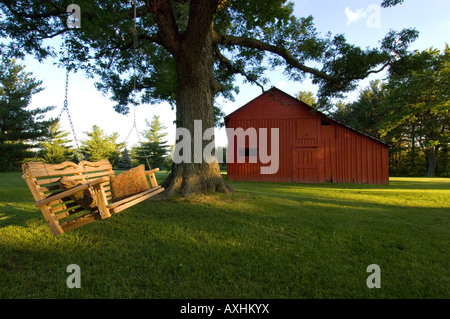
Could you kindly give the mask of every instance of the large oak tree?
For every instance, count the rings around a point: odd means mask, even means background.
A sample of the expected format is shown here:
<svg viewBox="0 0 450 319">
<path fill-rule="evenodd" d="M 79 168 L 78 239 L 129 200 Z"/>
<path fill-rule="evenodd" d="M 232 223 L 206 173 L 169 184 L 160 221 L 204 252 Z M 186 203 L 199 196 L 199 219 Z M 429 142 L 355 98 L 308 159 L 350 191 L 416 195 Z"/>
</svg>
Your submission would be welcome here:
<svg viewBox="0 0 450 319">
<path fill-rule="evenodd" d="M 404 51 L 408 43 L 417 36 L 415 30 L 392 31 L 383 41 L 380 49 L 362 49 L 348 43 L 343 35 L 321 36 L 315 29 L 312 17 L 297 18 L 293 14 L 293 4 L 284 0 L 151 0 L 135 2 L 135 8 L 130 2 L 115 0 L 96 1 L 78 0 L 81 11 L 81 29 L 68 29 L 66 23 L 68 1 L 55 0 L 29 1 L 0 1 L 0 8 L 3 13 L 0 23 L 0 34 L 14 39 L 9 48 L 13 54 L 30 53 L 41 59 L 57 54 L 55 49 L 46 46 L 46 39 L 59 37 L 63 39 L 62 59 L 69 65 L 100 76 L 99 89 L 111 93 L 118 112 L 126 113 L 132 103 L 146 103 L 164 100 L 172 103 L 176 108 L 177 127 L 183 127 L 194 133 L 194 120 L 202 120 L 202 131 L 215 127 L 214 99 L 220 95 L 230 99 L 238 90 L 235 82 L 237 74 L 263 88 L 270 83 L 264 74 L 271 67 L 281 67 L 293 80 L 301 80 L 309 75 L 320 88 L 319 99 L 322 104 L 330 98 L 354 89 L 358 80 L 385 69 Z M 221 177 L 218 164 L 204 161 L 197 163 L 175 163 L 172 171 L 165 183 L 168 194 L 180 193 L 184 196 L 200 192 L 228 191 L 228 187 Z M 395 5 L 403 0 L 384 0 L 383 6 Z M 211 143 L 203 140 L 202 149 Z M 195 149 L 192 145 L 191 160 L 195 155 Z"/>
</svg>

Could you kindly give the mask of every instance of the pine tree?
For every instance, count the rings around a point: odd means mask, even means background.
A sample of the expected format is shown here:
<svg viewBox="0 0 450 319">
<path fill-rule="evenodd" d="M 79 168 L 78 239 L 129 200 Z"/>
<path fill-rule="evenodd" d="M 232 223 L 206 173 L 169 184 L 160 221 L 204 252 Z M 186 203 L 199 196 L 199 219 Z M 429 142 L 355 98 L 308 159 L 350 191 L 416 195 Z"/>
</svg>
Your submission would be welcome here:
<svg viewBox="0 0 450 319">
<path fill-rule="evenodd" d="M 160 118 L 158 115 L 154 115 L 151 122 L 146 119 L 146 124 L 149 130 L 145 130 L 142 135 L 144 136 L 146 140 L 136 151 L 137 156 L 140 163 L 144 163 L 148 166 L 147 162 L 145 158 L 147 157 L 151 168 L 158 168 L 162 166 L 168 151 L 168 147 L 167 143 L 164 139 L 168 134 L 162 131 L 168 128 L 164 124 L 160 122 Z"/>
<path fill-rule="evenodd" d="M 58 122 L 51 123 L 49 135 L 45 140 L 43 144 L 43 148 L 41 152 L 42 159 L 47 163 L 54 164 L 60 163 L 66 161 L 70 161 L 73 157 L 75 152 L 71 146 L 65 145 L 71 141 L 65 138 L 70 134 L 68 131 L 61 131 L 59 120 Z"/>
<path fill-rule="evenodd" d="M 295 97 L 301 101 L 315 108 L 318 107 L 317 103 L 317 99 L 312 91 L 300 91 Z"/>
<path fill-rule="evenodd" d="M 116 132 L 109 136 L 101 129 L 96 125 L 94 125 L 91 132 L 83 132 L 89 137 L 82 141 L 81 149 L 85 160 L 90 160 L 88 161 L 94 162 L 98 161 L 102 159 L 108 159 L 112 163 L 118 154 L 118 150 L 123 146 L 116 142 L 118 138 L 118 134 Z"/>
<path fill-rule="evenodd" d="M 31 73 L 25 72 L 25 67 L 16 63 L 16 61 L 7 57 L 3 57 L 0 62 L 0 155 L 0 171 L 9 171 L 19 168 L 21 162 L 35 154 L 34 150 L 38 145 L 42 138 L 48 135 L 48 129 L 52 122 L 51 120 L 44 120 L 44 114 L 53 108 L 49 106 L 44 108 L 27 109 L 31 103 L 31 99 L 33 95 L 42 91 L 41 82 L 33 78 Z"/>
<path fill-rule="evenodd" d="M 121 156 L 119 159 L 117 167 L 118 170 L 127 170 L 133 167 L 132 162 L 127 149 L 126 148 L 121 152 Z"/>
</svg>

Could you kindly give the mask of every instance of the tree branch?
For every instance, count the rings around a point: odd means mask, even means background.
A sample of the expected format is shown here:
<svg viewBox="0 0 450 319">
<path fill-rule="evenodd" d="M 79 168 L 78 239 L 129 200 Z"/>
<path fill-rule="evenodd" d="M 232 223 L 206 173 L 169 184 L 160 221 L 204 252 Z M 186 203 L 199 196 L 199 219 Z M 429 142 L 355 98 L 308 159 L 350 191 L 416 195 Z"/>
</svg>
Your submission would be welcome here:
<svg viewBox="0 0 450 319">
<path fill-rule="evenodd" d="M 146 5 L 149 11 L 153 14 L 154 18 L 159 30 L 158 37 L 161 41 L 160 44 L 164 46 L 170 53 L 175 54 L 178 48 L 180 42 L 180 38 L 178 32 L 178 28 L 172 7 L 171 8 L 170 0 L 147 0 Z"/>
<path fill-rule="evenodd" d="M 336 85 L 341 86 L 342 80 L 332 76 L 313 68 L 305 66 L 296 60 L 287 49 L 266 43 L 262 41 L 256 39 L 250 38 L 219 34 L 213 30 L 213 42 L 225 45 L 235 45 L 271 52 L 283 58 L 286 62 L 289 65 L 300 70 L 316 76 Z"/>
<path fill-rule="evenodd" d="M 146 40 L 159 45 L 163 46 L 163 42 L 161 40 L 158 35 L 154 36 L 152 36 L 145 34 L 138 34 L 137 37 L 138 40 Z"/>
<path fill-rule="evenodd" d="M 390 61 L 386 63 L 383 66 L 377 70 L 373 70 L 366 72 L 366 77 L 370 75 L 371 74 L 378 73 L 382 72 L 385 68 L 391 65 L 391 61 Z"/>
<path fill-rule="evenodd" d="M 10 3 L 3 2 L 3 3 L 10 11 L 12 13 L 16 16 L 29 19 L 39 19 L 51 17 L 56 16 L 61 16 L 68 15 L 65 8 L 56 8 L 53 3 L 50 3 L 55 9 L 56 10 L 37 14 L 31 14 L 24 12 L 20 12 L 16 10 L 14 10 L 13 5 L 9 4 Z"/>
<path fill-rule="evenodd" d="M 214 49 L 214 53 L 218 61 L 224 65 L 231 73 L 236 74 L 240 74 L 244 76 L 248 81 L 253 83 L 260 87 L 263 93 L 265 92 L 264 87 L 263 85 L 259 83 L 256 79 L 245 72 L 245 70 L 240 69 L 234 66 L 231 61 L 224 56 L 223 55 L 220 51 L 217 45 L 215 45 Z"/>
</svg>

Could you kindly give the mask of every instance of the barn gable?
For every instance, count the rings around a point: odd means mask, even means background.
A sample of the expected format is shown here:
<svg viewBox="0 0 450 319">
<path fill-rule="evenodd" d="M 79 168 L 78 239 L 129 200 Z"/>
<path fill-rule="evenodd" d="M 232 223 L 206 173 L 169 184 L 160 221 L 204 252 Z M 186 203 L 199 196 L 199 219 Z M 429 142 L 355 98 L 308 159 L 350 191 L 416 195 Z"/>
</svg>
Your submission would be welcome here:
<svg viewBox="0 0 450 319">
<path fill-rule="evenodd" d="M 333 182 L 375 183 L 388 184 L 388 171 L 387 144 L 341 124 L 277 88 L 272 88 L 225 117 L 226 128 L 232 129 L 241 128 L 245 130 L 249 128 L 260 129 L 278 129 L 279 133 L 278 151 L 279 155 L 279 169 L 273 174 L 261 174 L 261 168 L 264 164 L 247 154 L 249 160 L 242 163 L 237 163 L 236 158 L 228 158 L 228 179 L 235 180 L 273 181 L 319 183 L 328 181 Z M 233 141 L 229 141 L 229 145 L 235 145 L 232 154 L 247 153 L 249 148 L 256 153 L 257 148 L 253 145 L 246 145 L 238 149 Z"/>
<path fill-rule="evenodd" d="M 225 117 L 225 121 L 230 118 L 237 117 L 240 119 L 255 119 L 276 118 L 303 117 L 311 116 L 310 110 L 313 108 L 276 88 L 272 88 L 254 99 L 232 113 Z"/>
</svg>

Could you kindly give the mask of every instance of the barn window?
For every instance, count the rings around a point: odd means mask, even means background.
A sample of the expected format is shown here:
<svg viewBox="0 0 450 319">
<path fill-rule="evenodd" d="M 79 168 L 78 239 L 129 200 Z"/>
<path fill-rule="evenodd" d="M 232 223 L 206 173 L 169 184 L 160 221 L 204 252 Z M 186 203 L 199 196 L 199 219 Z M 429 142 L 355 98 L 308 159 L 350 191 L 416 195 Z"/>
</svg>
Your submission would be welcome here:
<svg viewBox="0 0 450 319">
<path fill-rule="evenodd" d="M 242 148 L 240 149 L 239 150 L 239 154 L 240 156 L 251 157 L 257 156 L 257 148 Z"/>
<path fill-rule="evenodd" d="M 321 121 L 321 125 L 324 126 L 328 126 L 332 125 L 328 122 L 322 119 Z"/>
</svg>

